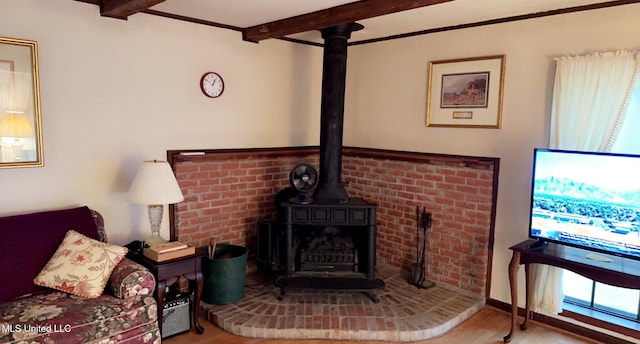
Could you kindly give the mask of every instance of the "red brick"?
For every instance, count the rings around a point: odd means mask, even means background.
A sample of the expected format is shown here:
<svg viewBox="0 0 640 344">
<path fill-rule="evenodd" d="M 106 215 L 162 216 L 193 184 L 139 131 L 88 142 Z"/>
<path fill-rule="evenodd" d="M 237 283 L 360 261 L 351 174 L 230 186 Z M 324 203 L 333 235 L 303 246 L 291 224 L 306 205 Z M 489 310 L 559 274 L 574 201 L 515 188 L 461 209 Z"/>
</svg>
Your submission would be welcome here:
<svg viewBox="0 0 640 344">
<path fill-rule="evenodd" d="M 175 166 L 176 175 L 177 174 L 183 174 L 198 171 L 198 165 L 191 164 L 187 163 L 180 163 Z"/>
<path fill-rule="evenodd" d="M 483 187 L 487 188 L 487 191 L 489 192 L 491 191 L 492 183 L 493 185 L 492 179 L 483 180 L 473 179 L 469 179 L 467 182 L 468 185 L 471 185 Z"/>
<path fill-rule="evenodd" d="M 198 170 L 201 171 L 207 171 L 220 170 L 221 168 L 222 167 L 218 164 L 200 164 L 196 166 L 198 166 Z"/>
<path fill-rule="evenodd" d="M 479 172 L 475 170 L 460 170 L 456 172 L 456 175 L 462 177 L 477 179 L 478 177 Z"/>
<path fill-rule="evenodd" d="M 463 186 L 467 181 L 467 179 L 462 177 L 454 176 L 445 176 L 444 181 L 446 183 L 460 185 L 462 184 Z"/>
</svg>

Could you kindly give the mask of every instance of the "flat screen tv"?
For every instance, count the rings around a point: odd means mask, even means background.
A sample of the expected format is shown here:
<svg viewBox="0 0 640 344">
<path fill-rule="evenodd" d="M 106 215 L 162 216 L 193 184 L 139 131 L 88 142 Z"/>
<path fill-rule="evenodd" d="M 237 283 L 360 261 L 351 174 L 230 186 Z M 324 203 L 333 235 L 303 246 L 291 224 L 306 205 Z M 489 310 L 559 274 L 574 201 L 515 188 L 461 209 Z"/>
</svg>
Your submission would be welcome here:
<svg viewBox="0 0 640 344">
<path fill-rule="evenodd" d="M 538 148 L 534 150 L 531 195 L 529 237 L 536 239 L 541 243 L 552 242 L 640 260 L 640 155 L 619 154 L 545 149 Z"/>
</svg>

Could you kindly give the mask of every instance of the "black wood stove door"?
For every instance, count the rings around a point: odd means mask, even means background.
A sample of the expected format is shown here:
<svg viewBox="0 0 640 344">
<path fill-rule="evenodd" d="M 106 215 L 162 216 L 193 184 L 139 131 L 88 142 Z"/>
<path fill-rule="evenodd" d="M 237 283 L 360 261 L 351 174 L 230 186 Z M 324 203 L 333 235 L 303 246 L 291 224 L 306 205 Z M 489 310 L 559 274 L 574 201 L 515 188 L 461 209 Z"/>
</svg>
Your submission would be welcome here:
<svg viewBox="0 0 640 344">
<path fill-rule="evenodd" d="M 358 266 L 356 273 L 361 273 L 367 278 L 371 279 L 375 277 L 376 248 L 376 236 L 377 232 L 376 213 L 377 205 L 368 202 L 360 198 L 352 198 L 347 202 L 340 204 L 325 204 L 321 203 L 299 204 L 285 202 L 280 205 L 279 221 L 282 223 L 283 237 L 280 253 L 284 273 L 290 274 L 303 270 L 300 260 L 301 249 L 307 249 L 303 242 L 309 242 L 309 235 L 316 237 L 322 236 L 348 238 L 352 239 L 353 249 L 358 252 L 354 260 Z M 336 230 L 341 233 L 332 236 L 331 232 Z"/>
</svg>

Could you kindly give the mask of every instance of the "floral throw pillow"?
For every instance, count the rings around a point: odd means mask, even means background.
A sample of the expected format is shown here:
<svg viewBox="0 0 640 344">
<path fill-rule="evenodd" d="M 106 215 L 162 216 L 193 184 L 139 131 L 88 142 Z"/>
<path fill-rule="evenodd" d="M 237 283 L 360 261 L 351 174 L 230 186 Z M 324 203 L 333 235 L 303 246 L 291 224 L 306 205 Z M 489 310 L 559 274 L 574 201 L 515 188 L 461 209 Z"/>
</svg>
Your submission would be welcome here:
<svg viewBox="0 0 640 344">
<path fill-rule="evenodd" d="M 34 279 L 36 285 L 52 288 L 86 298 L 96 298 L 102 294 L 112 271 L 123 258 L 127 252 L 126 248 L 97 241 L 81 234 L 73 230 L 69 230 L 57 250 L 44 267 Z"/>
</svg>

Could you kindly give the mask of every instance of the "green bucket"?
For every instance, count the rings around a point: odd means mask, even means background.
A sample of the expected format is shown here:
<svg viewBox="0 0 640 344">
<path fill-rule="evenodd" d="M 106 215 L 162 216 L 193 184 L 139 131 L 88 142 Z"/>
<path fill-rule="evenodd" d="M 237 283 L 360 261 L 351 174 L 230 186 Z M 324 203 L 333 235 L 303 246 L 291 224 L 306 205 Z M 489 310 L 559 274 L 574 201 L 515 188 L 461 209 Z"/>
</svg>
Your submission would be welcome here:
<svg viewBox="0 0 640 344">
<path fill-rule="evenodd" d="M 227 244 L 217 244 L 213 259 L 204 258 L 203 265 L 204 285 L 202 299 L 206 303 L 219 305 L 233 303 L 241 299 L 244 295 L 244 290 L 248 251 L 245 247 Z"/>
</svg>

